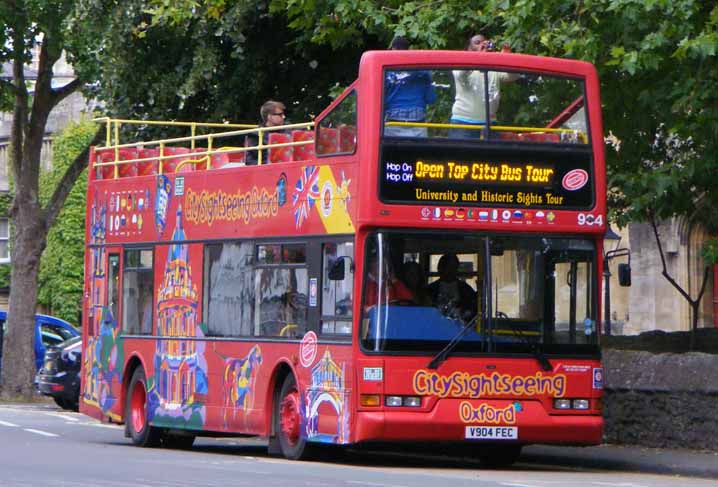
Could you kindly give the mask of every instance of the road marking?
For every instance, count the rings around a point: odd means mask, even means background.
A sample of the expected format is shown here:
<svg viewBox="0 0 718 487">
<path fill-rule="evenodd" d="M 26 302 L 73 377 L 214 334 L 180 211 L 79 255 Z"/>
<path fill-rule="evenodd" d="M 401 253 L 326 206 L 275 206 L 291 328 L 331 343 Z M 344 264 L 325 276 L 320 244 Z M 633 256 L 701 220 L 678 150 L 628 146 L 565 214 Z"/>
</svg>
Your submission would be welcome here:
<svg viewBox="0 0 718 487">
<path fill-rule="evenodd" d="M 45 412 L 44 414 L 51 416 L 56 417 L 72 422 L 78 422 L 81 420 L 80 419 L 64 414 L 60 413 L 50 412 Z"/>
<path fill-rule="evenodd" d="M 13 423 L 2 421 L 0 419 L 0 425 L 6 426 L 9 427 L 19 427 L 19 425 Z"/>
<path fill-rule="evenodd" d="M 25 431 L 45 436 L 52 437 L 59 437 L 59 435 L 52 433 L 34 429 L 29 428 L 25 428 L 24 431 Z"/>
<path fill-rule="evenodd" d="M 380 483 L 361 481 L 346 481 L 347 484 L 360 485 L 364 485 L 374 487 L 407 487 L 409 486 L 394 484 L 390 484 Z"/>
<path fill-rule="evenodd" d="M 612 482 L 605 482 L 595 481 L 591 484 L 608 486 L 615 487 L 647 487 L 646 485 L 642 484 L 638 484 L 630 482 L 622 482 L 618 483 Z"/>
</svg>

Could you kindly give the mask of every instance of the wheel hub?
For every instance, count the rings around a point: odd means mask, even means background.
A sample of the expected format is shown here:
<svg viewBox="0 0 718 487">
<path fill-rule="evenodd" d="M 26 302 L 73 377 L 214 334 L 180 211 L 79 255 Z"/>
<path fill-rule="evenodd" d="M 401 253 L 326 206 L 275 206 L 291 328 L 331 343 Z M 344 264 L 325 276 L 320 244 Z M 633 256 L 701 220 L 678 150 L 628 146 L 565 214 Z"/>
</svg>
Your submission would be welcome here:
<svg viewBox="0 0 718 487">
<path fill-rule="evenodd" d="M 146 395 L 144 387 L 142 383 L 137 383 L 132 391 L 131 402 L 131 420 L 134 431 L 138 433 L 144 430 L 145 424 L 145 409 Z"/>
<path fill-rule="evenodd" d="M 280 426 L 283 434 L 290 443 L 292 445 L 296 444 L 299 439 L 300 433 L 299 402 L 299 396 L 296 390 L 288 393 L 283 399 L 280 406 Z"/>
</svg>

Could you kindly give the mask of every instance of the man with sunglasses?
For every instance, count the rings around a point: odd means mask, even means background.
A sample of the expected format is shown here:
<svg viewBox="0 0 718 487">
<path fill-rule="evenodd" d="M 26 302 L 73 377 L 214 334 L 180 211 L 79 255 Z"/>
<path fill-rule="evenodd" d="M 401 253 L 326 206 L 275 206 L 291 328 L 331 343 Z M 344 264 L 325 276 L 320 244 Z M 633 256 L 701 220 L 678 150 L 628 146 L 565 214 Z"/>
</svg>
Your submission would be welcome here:
<svg viewBox="0 0 718 487">
<path fill-rule="evenodd" d="M 262 105 L 260 111 L 260 115 L 262 120 L 261 127 L 274 127 L 281 126 L 286 124 L 285 105 L 279 101 L 269 100 Z M 258 156 L 257 151 L 248 151 L 245 164 L 250 165 L 256 165 L 258 162 Z M 258 136 L 255 134 L 249 134 L 245 140 L 245 147 L 252 147 L 258 145 Z M 262 137 L 263 145 L 268 145 L 269 133 L 284 133 L 280 130 L 274 131 L 264 131 Z M 268 152 L 265 148 L 262 152 L 262 164 L 269 163 L 268 156 Z"/>
</svg>

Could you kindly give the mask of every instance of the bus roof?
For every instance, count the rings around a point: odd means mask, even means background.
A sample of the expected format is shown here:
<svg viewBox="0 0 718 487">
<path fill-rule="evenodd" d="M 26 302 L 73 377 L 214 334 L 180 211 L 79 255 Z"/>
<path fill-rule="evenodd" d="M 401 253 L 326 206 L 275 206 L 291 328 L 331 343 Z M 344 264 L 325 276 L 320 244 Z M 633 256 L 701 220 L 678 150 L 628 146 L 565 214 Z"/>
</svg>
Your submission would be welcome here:
<svg viewBox="0 0 718 487">
<path fill-rule="evenodd" d="M 491 52 L 480 52 L 449 50 L 387 50 L 385 51 L 368 51 L 363 54 L 360 63 L 360 79 L 366 71 L 372 72 L 386 66 L 425 66 L 430 67 L 479 66 L 510 70 L 523 70 L 550 73 L 559 75 L 578 76 L 589 78 L 596 77 L 596 69 L 591 63 L 584 61 L 513 53 Z"/>
</svg>

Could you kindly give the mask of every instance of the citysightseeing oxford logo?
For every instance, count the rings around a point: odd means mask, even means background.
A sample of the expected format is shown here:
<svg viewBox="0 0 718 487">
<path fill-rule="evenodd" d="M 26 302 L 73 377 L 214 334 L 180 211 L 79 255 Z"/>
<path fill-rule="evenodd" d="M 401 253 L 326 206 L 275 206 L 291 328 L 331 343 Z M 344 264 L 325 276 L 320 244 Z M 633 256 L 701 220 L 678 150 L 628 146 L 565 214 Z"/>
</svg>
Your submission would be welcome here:
<svg viewBox="0 0 718 487">
<path fill-rule="evenodd" d="M 255 219 L 268 218 L 276 216 L 279 208 L 278 195 L 276 188 L 271 193 L 265 188 L 260 189 L 255 186 L 245 193 L 227 193 L 220 191 L 197 193 L 188 188 L 185 198 L 185 220 L 198 224 L 204 224 L 211 226 L 218 221 L 231 222 L 242 221 L 246 224 Z"/>
</svg>

